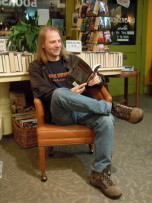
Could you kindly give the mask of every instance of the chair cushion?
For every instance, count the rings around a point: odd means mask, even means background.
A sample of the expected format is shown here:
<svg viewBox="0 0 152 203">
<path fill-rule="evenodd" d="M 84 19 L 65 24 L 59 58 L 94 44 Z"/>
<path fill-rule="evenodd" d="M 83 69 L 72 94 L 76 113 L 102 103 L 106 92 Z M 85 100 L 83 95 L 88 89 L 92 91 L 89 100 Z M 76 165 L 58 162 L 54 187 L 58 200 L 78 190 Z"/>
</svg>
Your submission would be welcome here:
<svg viewBox="0 0 152 203">
<path fill-rule="evenodd" d="M 92 129 L 82 125 L 78 125 L 60 126 L 48 124 L 42 124 L 44 125 L 39 125 L 37 129 L 38 139 L 38 145 L 45 145 L 67 144 L 73 144 L 88 143 L 92 143 L 95 135 Z"/>
</svg>

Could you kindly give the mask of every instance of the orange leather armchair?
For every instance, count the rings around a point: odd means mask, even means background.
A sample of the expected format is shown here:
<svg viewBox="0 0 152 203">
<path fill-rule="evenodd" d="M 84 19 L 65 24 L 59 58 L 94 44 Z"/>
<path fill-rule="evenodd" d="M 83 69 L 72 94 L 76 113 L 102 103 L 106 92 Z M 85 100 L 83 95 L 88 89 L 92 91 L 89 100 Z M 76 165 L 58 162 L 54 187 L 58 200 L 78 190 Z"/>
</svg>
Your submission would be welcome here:
<svg viewBox="0 0 152 203">
<path fill-rule="evenodd" d="M 37 125 L 37 136 L 39 152 L 39 156 L 41 175 L 41 181 L 45 182 L 46 180 L 47 182 L 47 177 L 45 173 L 45 147 L 47 146 L 51 149 L 56 145 L 63 145 L 82 144 L 89 144 L 89 146 L 92 153 L 92 148 L 95 134 L 93 130 L 85 126 L 81 125 L 80 125 L 58 126 L 53 124 L 49 124 L 45 123 L 44 116 L 44 112 L 43 105 L 40 99 L 36 98 L 34 98 L 34 102 L 36 110 L 38 124 Z M 103 88 L 89 88 L 89 92 L 95 97 L 99 100 L 103 99 L 111 103 L 112 99 L 112 98 L 105 87 L 101 87 Z"/>
</svg>

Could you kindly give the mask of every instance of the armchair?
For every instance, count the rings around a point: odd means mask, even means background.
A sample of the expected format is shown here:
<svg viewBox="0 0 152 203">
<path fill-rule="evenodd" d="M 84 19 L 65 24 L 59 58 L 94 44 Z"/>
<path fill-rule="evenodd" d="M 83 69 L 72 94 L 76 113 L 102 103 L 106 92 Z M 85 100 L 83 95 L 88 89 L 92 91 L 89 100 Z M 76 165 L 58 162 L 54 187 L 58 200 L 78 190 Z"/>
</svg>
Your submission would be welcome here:
<svg viewBox="0 0 152 203">
<path fill-rule="evenodd" d="M 41 181 L 45 182 L 46 180 L 47 182 L 47 177 L 45 173 L 45 147 L 47 146 L 51 149 L 56 145 L 63 145 L 82 144 L 89 144 L 90 150 L 90 152 L 93 152 L 93 143 L 95 134 L 94 134 L 93 130 L 85 126 L 81 125 L 80 125 L 58 126 L 53 124 L 49 124 L 45 123 L 44 117 L 44 113 L 43 104 L 41 100 L 37 98 L 34 98 L 34 102 L 36 110 L 37 120 L 37 136 L 39 152 L 39 156 L 41 175 Z M 91 93 L 90 94 L 97 98 L 99 100 L 103 99 L 111 103 L 112 99 L 112 98 L 105 87 L 101 87 L 103 88 L 90 88 L 87 90 Z"/>
</svg>

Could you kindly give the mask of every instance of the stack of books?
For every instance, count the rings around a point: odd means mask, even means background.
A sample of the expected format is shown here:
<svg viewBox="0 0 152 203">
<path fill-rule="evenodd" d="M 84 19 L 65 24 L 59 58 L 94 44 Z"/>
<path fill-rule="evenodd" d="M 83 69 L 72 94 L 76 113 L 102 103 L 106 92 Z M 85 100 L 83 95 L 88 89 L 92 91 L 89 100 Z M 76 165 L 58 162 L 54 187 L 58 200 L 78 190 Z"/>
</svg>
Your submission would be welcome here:
<svg viewBox="0 0 152 203">
<path fill-rule="evenodd" d="M 28 111 L 30 112 L 25 112 L 13 114 L 12 116 L 23 128 L 27 128 L 36 127 L 37 125 L 37 120 L 35 111 Z"/>
<path fill-rule="evenodd" d="M 82 59 L 90 66 L 93 68 L 91 69 L 95 69 L 95 67 L 100 65 L 99 69 L 98 67 L 98 72 L 99 72 L 104 75 L 109 75 L 120 74 L 122 69 L 124 68 L 123 63 L 123 53 L 121 52 L 89 52 L 85 51 L 87 52 L 82 52 L 78 54 L 77 55 Z"/>
<path fill-rule="evenodd" d="M 28 72 L 29 64 L 30 63 L 34 60 L 36 59 L 36 55 L 31 53 L 25 52 L 24 53 L 20 52 L 0 52 L 0 74 L 4 74 L 24 72 L 24 73 Z"/>
</svg>

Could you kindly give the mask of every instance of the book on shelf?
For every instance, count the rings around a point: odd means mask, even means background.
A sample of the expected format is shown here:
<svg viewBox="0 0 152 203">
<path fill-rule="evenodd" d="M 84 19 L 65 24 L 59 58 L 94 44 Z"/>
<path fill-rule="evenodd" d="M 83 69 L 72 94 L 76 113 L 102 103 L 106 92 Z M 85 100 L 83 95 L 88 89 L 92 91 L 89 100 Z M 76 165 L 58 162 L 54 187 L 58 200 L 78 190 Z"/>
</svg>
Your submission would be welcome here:
<svg viewBox="0 0 152 203">
<path fill-rule="evenodd" d="M 98 15 L 100 7 L 100 2 L 97 0 L 96 1 L 92 12 L 94 15 Z"/>
<path fill-rule="evenodd" d="M 81 4 L 81 0 L 75 0 L 75 10 L 79 9 Z"/>
<path fill-rule="evenodd" d="M 107 4 L 107 0 L 103 1 L 100 1 L 99 15 L 104 15 L 102 14 L 106 15 L 105 14 L 107 15 L 109 12 Z"/>
<path fill-rule="evenodd" d="M 78 17 L 81 18 L 82 5 L 83 4 L 81 4 L 78 9 Z"/>
<path fill-rule="evenodd" d="M 105 24 L 104 17 L 102 16 L 99 17 L 99 22 L 98 29 L 100 30 L 104 28 L 105 28 Z"/>
<path fill-rule="evenodd" d="M 83 41 L 82 42 L 82 46 L 83 45 L 85 44 L 88 37 L 88 33 L 86 32 L 82 33 L 84 32 L 80 32 L 79 35 L 78 41 L 79 40 Z"/>
<path fill-rule="evenodd" d="M 111 28 L 111 24 L 110 17 L 104 17 L 104 27 L 110 29 Z"/>
<path fill-rule="evenodd" d="M 84 18 L 86 17 L 87 5 L 88 4 L 83 4 L 81 10 L 81 17 Z"/>
<path fill-rule="evenodd" d="M 99 17 L 93 17 L 95 16 L 91 17 L 87 19 L 86 20 L 86 29 L 87 31 L 91 30 L 95 31 L 96 30 L 97 32 L 98 28 L 100 19 Z"/>
<path fill-rule="evenodd" d="M 91 32 L 88 34 L 87 41 L 89 44 L 93 44 L 94 36 L 94 32 Z"/>
<path fill-rule="evenodd" d="M 23 70 L 22 65 L 22 61 L 21 56 L 22 58 L 22 53 L 21 52 L 17 52 L 17 58 L 18 62 L 19 72 L 22 72 Z"/>
<path fill-rule="evenodd" d="M 23 72 L 27 72 L 27 67 L 26 69 L 27 62 L 26 64 L 26 59 L 25 55 L 23 55 L 21 56 L 22 70 Z"/>
<path fill-rule="evenodd" d="M 7 72 L 6 65 L 5 56 L 3 55 L 1 55 L 2 59 L 3 71 L 5 74 Z"/>
<path fill-rule="evenodd" d="M 80 30 L 81 32 L 85 32 L 87 28 L 87 20 L 85 19 L 84 18 L 81 24 Z"/>
<path fill-rule="evenodd" d="M 77 25 L 76 25 L 78 29 L 80 29 L 83 19 L 82 18 L 78 18 L 77 23 Z"/>
<path fill-rule="evenodd" d="M 105 43 L 104 32 L 103 31 L 99 31 L 98 34 L 98 42 L 99 44 L 104 43 Z"/>
<path fill-rule="evenodd" d="M 108 30 L 104 31 L 105 44 L 106 43 L 110 43 L 111 41 L 111 35 L 109 30 Z"/>
<path fill-rule="evenodd" d="M 86 16 L 92 16 L 94 8 L 94 4 L 92 3 L 88 3 L 87 5 Z"/>
<path fill-rule="evenodd" d="M 0 54 L 0 73 L 4 72 L 3 65 L 2 56 Z"/>
<path fill-rule="evenodd" d="M 18 72 L 20 71 L 19 66 L 19 64 L 17 54 L 14 55 L 15 65 L 15 71 Z"/>
<path fill-rule="evenodd" d="M 88 22 L 89 26 L 89 30 L 97 30 L 97 26 L 96 28 L 95 25 L 96 17 L 91 17 L 90 20 L 90 22 Z"/>
<path fill-rule="evenodd" d="M 10 62 L 8 54 L 5 54 L 4 56 L 6 64 L 6 71 L 7 73 L 11 73 Z"/>
<path fill-rule="evenodd" d="M 78 13 L 77 12 L 73 12 L 72 15 L 72 26 L 77 26 L 78 17 Z"/>
<path fill-rule="evenodd" d="M 8 52 L 10 63 L 10 68 L 11 72 L 16 72 L 15 61 L 14 52 Z"/>
</svg>

